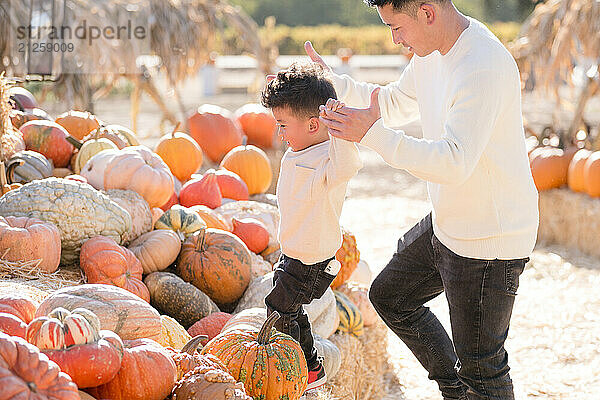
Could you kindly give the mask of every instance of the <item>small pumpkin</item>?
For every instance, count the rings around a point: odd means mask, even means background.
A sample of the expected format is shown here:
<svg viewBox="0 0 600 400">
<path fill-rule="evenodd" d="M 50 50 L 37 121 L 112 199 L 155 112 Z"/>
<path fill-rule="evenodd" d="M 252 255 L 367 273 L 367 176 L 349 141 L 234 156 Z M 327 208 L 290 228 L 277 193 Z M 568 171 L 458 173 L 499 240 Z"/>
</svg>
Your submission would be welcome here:
<svg viewBox="0 0 600 400">
<path fill-rule="evenodd" d="M 4 333 L 10 336 L 15 336 L 23 338 L 26 338 L 26 334 L 27 326 L 22 320 L 11 314 L 3 312 L 0 312 L 0 332 Z"/>
<path fill-rule="evenodd" d="M 215 173 L 221 194 L 224 198 L 232 199 L 237 201 L 242 200 L 249 200 L 249 195 L 248 188 L 245 182 L 234 172 L 224 169 L 218 169 Z"/>
<path fill-rule="evenodd" d="M 85 308 L 76 309 L 71 312 L 62 308 L 56 308 L 46 317 L 42 316 L 35 319 L 27 326 L 27 340 L 38 347 L 49 358 L 60 366 L 61 370 L 70 376 L 79 388 L 93 387 L 106 383 L 115 377 L 120 368 L 123 355 L 123 344 L 120 338 L 114 332 L 100 329 L 100 322 L 95 314 Z"/>
<path fill-rule="evenodd" d="M 269 244 L 269 234 L 264 224 L 259 220 L 252 218 L 244 218 L 238 219 L 234 217 L 232 220 L 233 228 L 232 233 L 237 236 L 245 243 L 249 250 L 255 253 L 259 253 L 266 249 Z"/>
<path fill-rule="evenodd" d="M 259 332 L 235 330 L 226 332 L 216 337 L 203 348 L 202 354 L 213 354 L 223 361 L 235 379 L 243 383 L 247 393 L 254 398 L 272 400 L 284 398 L 297 399 L 303 394 L 307 384 L 308 371 L 305 358 L 300 345 L 289 336 L 278 332 L 273 327 L 280 315 L 275 311 L 267 319 Z"/>
<path fill-rule="evenodd" d="M 257 147 L 252 145 L 246 145 L 244 139 L 244 143 L 240 146 L 236 147 L 227 153 L 221 162 L 219 166 L 237 174 L 246 183 L 250 195 L 266 192 L 270 187 L 272 180 L 272 170 L 270 161 L 264 151 Z"/>
<path fill-rule="evenodd" d="M 232 218 L 254 218 L 260 220 L 268 230 L 270 238 L 269 247 L 272 249 L 279 249 L 278 237 L 279 223 L 280 217 L 278 208 L 272 205 L 256 201 L 235 201 L 221 206 L 213 211 L 223 216 L 230 226 L 232 226 Z"/>
<path fill-rule="evenodd" d="M 358 338 L 364 334 L 363 328 L 364 326 L 362 316 L 357 306 L 344 294 L 336 290 L 334 290 L 336 301 L 337 310 L 340 318 L 340 322 L 338 330 L 340 332 L 350 334 Z"/>
<path fill-rule="evenodd" d="M 325 370 L 328 380 L 333 379 L 339 370 L 341 366 L 341 351 L 334 343 L 327 339 L 322 338 L 318 335 L 314 335 L 314 345 L 317 350 L 318 355 L 323 358 L 323 367 Z"/>
<path fill-rule="evenodd" d="M 154 272 L 145 277 L 144 281 L 148 288 L 150 293 L 152 305 L 164 313 L 172 317 L 187 329 L 197 321 L 219 310 L 216 304 L 203 292 L 191 284 L 186 282 L 176 275 L 168 272 Z"/>
<path fill-rule="evenodd" d="M 553 188 L 557 188 L 567 183 L 568 168 L 571 158 L 561 149 L 547 146 L 537 148 L 530 153 L 530 165 L 532 174 L 536 187 L 539 191 L 548 190 Z"/>
<path fill-rule="evenodd" d="M 600 151 L 595 151 L 589 156 L 584 165 L 583 171 L 584 187 L 586 193 L 592 197 L 600 197 Z"/>
<path fill-rule="evenodd" d="M 277 127 L 277 122 L 269 110 L 261 105 L 256 103 L 250 103 L 239 108 L 235 113 L 237 120 L 241 127 L 244 133 L 248 138 L 248 143 L 256 145 L 261 148 L 268 149 L 272 147 Z"/>
<path fill-rule="evenodd" d="M 186 374 L 176 385 L 173 390 L 172 397 L 173 400 L 252 400 L 252 398 L 246 394 L 242 383 L 237 381 L 226 371 L 205 366 L 199 366 Z"/>
<path fill-rule="evenodd" d="M 361 259 L 358 263 L 357 267 L 348 279 L 347 282 L 351 282 L 362 285 L 368 287 L 371 285 L 373 278 L 373 274 L 370 267 L 367 262 Z"/>
<path fill-rule="evenodd" d="M 335 258 L 340 262 L 341 267 L 336 277 L 331 284 L 331 287 L 335 289 L 347 281 L 357 267 L 360 260 L 360 252 L 357 247 L 355 235 L 342 228 L 342 244 L 336 253 Z"/>
<path fill-rule="evenodd" d="M 18 109 L 23 110 L 36 108 L 39 106 L 35 98 L 31 92 L 23 87 L 19 86 L 9 86 L 7 92 L 10 99 Z"/>
<path fill-rule="evenodd" d="M 192 336 L 205 335 L 206 339 L 202 340 L 200 344 L 204 345 L 218 335 L 221 331 L 224 325 L 232 318 L 231 314 L 223 312 L 215 312 L 195 322 L 188 330 L 188 333 Z"/>
<path fill-rule="evenodd" d="M 252 331 L 259 332 L 267 318 L 267 310 L 263 307 L 251 307 L 253 308 L 248 308 L 234 314 L 225 324 L 221 330 L 221 333 L 237 330 Z"/>
<path fill-rule="evenodd" d="M 140 145 L 135 133 L 130 129 L 118 124 L 110 124 L 103 127 L 109 131 L 115 133 L 121 138 L 125 140 L 128 146 L 136 146 Z"/>
<path fill-rule="evenodd" d="M 191 236 L 197 231 L 202 230 L 206 228 L 206 224 L 199 215 L 188 208 L 178 205 L 174 205 L 161 216 L 155 223 L 155 229 L 169 229 L 177 233 L 182 241 L 187 237 Z"/>
<path fill-rule="evenodd" d="M 96 236 L 86 241 L 81 248 L 80 259 L 80 265 L 83 272 L 85 273 L 88 283 L 95 284 L 106 284 L 120 287 L 138 296 L 148 302 L 150 302 L 150 296 L 147 288 L 142 281 L 142 276 L 143 270 L 140 262 L 130 250 L 117 244 L 113 239 L 103 236 Z"/>
<path fill-rule="evenodd" d="M 60 263 L 61 249 L 61 245 L 60 232 L 54 224 L 45 222 L 35 218 L 6 216 L 8 217 L 0 217 L 0 253 L 3 259 L 9 261 L 30 261 L 39 260 L 37 267 L 41 271 L 49 273 L 56 271 Z"/>
<path fill-rule="evenodd" d="M 47 119 L 44 115 L 40 115 L 40 113 L 33 113 L 32 111 L 37 109 L 30 110 L 24 111 L 14 109 L 10 111 L 10 119 L 14 128 L 19 129 L 23 125 L 28 122 L 34 120 L 42 120 Z"/>
<path fill-rule="evenodd" d="M 170 347 L 178 350 L 182 349 L 185 344 L 189 342 L 192 338 L 188 332 L 174 319 L 166 315 L 161 315 L 161 336 L 155 341 L 164 347 Z"/>
<path fill-rule="evenodd" d="M 26 183 L 38 179 L 43 179 L 52 176 L 53 172 L 53 167 L 52 162 L 47 159 L 44 155 L 34 151 L 26 150 L 15 154 L 6 162 L 8 183 Z"/>
<path fill-rule="evenodd" d="M 116 156 L 120 154 L 118 150 L 110 149 L 106 149 L 95 154 L 84 164 L 83 168 L 79 173 L 88 180 L 89 184 L 98 190 L 103 190 L 104 188 L 105 171 L 108 165 Z"/>
<path fill-rule="evenodd" d="M 149 400 L 163 400 L 169 395 L 176 382 L 177 373 L 175 364 L 168 351 L 151 339 L 137 339 L 135 340 L 123 340 L 124 352 L 120 370 L 112 380 L 102 385 L 85 390 L 98 399 Z"/>
<path fill-rule="evenodd" d="M 0 295 L 0 312 L 11 314 L 15 316 L 27 324 L 34 319 L 36 310 L 38 308 L 39 304 L 31 299 L 17 293 L 15 294 L 4 294 Z"/>
<path fill-rule="evenodd" d="M 584 174 L 584 170 L 585 164 L 592 152 L 586 149 L 581 149 L 576 152 L 571 161 L 569 165 L 567 177 L 567 182 L 570 189 L 575 192 L 585 192 Z"/>
<path fill-rule="evenodd" d="M 7 399 L 73 400 L 80 400 L 77 387 L 66 373 L 60 371 L 59 366 L 42 353 L 33 345 L 20 338 L 0 333 L 0 368 L 4 384 L 0 386 L 0 399 Z"/>
<path fill-rule="evenodd" d="M 218 213 L 212 209 L 204 205 L 196 205 L 189 208 L 198 214 L 206 224 L 207 228 L 211 228 L 218 229 L 231 232 L 232 228 L 228 221 Z"/>
<path fill-rule="evenodd" d="M 78 174 L 82 171 L 86 163 L 96 154 L 103 150 L 118 150 L 118 147 L 111 141 L 105 138 L 94 138 L 82 143 L 69 137 L 66 139 L 75 146 L 79 150 L 76 154 L 72 166 L 73 171 Z"/>
<path fill-rule="evenodd" d="M 20 130 L 23 135 L 27 150 L 32 150 L 40 153 L 52 161 L 55 167 L 64 167 L 68 166 L 74 149 L 73 145 L 66 140 L 68 133 L 63 127 L 52 121 L 42 120 L 33 120 L 21 126 Z"/>
<path fill-rule="evenodd" d="M 190 135 L 199 145 L 208 158 L 215 163 L 220 162 L 227 152 L 242 143 L 242 133 L 240 128 L 233 118 L 231 112 L 221 107 L 215 105 L 205 104 L 198 108 L 196 112 L 189 117 L 188 122 L 190 129 Z"/>
<path fill-rule="evenodd" d="M 87 111 L 82 111 L 70 110 L 58 116 L 55 120 L 55 122 L 65 128 L 69 134 L 78 140 L 81 140 L 91 132 L 100 126 L 100 122 L 96 116 Z"/>
<path fill-rule="evenodd" d="M 251 259 L 249 251 L 242 241 L 231 233 L 215 229 L 208 228 L 199 230 L 185 240 L 178 258 L 176 268 L 177 272 L 184 280 L 192 283 L 210 297 L 217 305 L 223 306 L 233 303 L 241 297 L 248 285 L 250 278 Z"/>
<path fill-rule="evenodd" d="M 103 138 L 107 139 L 115 144 L 118 149 L 123 149 L 126 147 L 130 146 L 130 145 L 126 137 L 125 137 L 117 130 L 107 126 L 102 125 L 92 131 L 87 135 L 81 139 L 82 142 L 86 142 L 93 139 L 98 139 Z"/>
<path fill-rule="evenodd" d="M 170 352 L 177 369 L 177 379 L 180 380 L 185 374 L 199 366 L 206 366 L 228 372 L 227 368 L 220 359 L 212 355 L 200 355 L 197 350 L 202 340 L 206 339 L 206 336 L 198 335 L 189 340 L 180 351 L 175 351 L 171 348 L 167 348 Z"/>
<path fill-rule="evenodd" d="M 378 319 L 378 314 L 370 301 L 368 295 L 368 287 L 363 286 L 351 282 L 347 282 L 337 288 L 338 291 L 346 295 L 359 309 L 362 317 L 364 326 L 367 327 L 376 323 Z"/>
<path fill-rule="evenodd" d="M 191 175 L 197 171 L 201 167 L 203 159 L 202 150 L 194 139 L 185 133 L 176 131 L 180 125 L 178 124 L 171 134 L 165 135 L 160 138 L 155 150 L 156 154 L 158 154 L 169 167 L 174 176 L 179 180 L 184 182 L 190 179 Z"/>
<path fill-rule="evenodd" d="M 215 171 L 211 169 L 205 173 L 201 179 L 193 179 L 187 182 L 183 185 L 179 194 L 179 198 L 180 204 L 186 207 L 189 207 L 197 205 L 204 205 L 212 209 L 221 206 L 222 200 L 222 196 L 216 179 Z"/>
<path fill-rule="evenodd" d="M 140 261 L 144 274 L 148 274 L 154 272 L 163 270 L 167 268 L 176 260 L 181 248 L 181 241 L 178 235 L 174 231 L 162 229 L 146 232 L 133 241 L 128 247 Z"/>
</svg>

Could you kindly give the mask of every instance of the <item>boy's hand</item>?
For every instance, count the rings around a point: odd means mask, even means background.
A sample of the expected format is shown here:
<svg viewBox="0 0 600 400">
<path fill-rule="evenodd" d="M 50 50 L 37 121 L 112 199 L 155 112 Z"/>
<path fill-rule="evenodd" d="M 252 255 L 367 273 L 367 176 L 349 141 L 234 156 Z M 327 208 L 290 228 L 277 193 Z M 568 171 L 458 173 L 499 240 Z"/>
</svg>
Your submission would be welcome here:
<svg viewBox="0 0 600 400">
<path fill-rule="evenodd" d="M 337 111 L 345 107 L 345 104 L 339 100 L 330 98 L 326 103 L 327 104 L 319 106 L 319 116 L 326 118 L 327 116 L 327 111 Z"/>
<path fill-rule="evenodd" d="M 321 65 L 324 69 L 326 71 L 331 73 L 332 69 L 328 66 L 320 55 L 314 49 L 311 42 L 307 40 L 304 44 L 305 51 L 312 61 L 317 63 Z"/>
</svg>

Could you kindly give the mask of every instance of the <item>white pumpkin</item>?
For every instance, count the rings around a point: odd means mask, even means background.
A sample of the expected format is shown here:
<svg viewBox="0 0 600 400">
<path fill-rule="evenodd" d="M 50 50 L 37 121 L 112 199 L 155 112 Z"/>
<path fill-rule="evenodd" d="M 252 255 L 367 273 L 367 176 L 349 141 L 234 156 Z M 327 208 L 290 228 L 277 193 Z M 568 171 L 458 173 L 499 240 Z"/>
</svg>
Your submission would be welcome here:
<svg viewBox="0 0 600 400">
<path fill-rule="evenodd" d="M 371 270 L 369 266 L 365 261 L 361 259 L 358 264 L 357 267 L 348 279 L 347 282 L 353 282 L 358 283 L 364 285 L 368 287 L 370 286 L 373 279 L 373 275 Z"/>
<path fill-rule="evenodd" d="M 322 338 L 318 335 L 314 335 L 314 345 L 317 350 L 319 356 L 323 357 L 323 366 L 325 370 L 328 380 L 333 378 L 339 370 L 341 365 L 341 351 L 334 343 L 327 339 Z"/>
<path fill-rule="evenodd" d="M 108 164 L 119 154 L 120 154 L 118 149 L 107 149 L 93 155 L 85 164 L 81 170 L 80 175 L 84 177 L 88 180 L 88 183 L 98 190 L 104 190 L 104 173 Z"/>
</svg>

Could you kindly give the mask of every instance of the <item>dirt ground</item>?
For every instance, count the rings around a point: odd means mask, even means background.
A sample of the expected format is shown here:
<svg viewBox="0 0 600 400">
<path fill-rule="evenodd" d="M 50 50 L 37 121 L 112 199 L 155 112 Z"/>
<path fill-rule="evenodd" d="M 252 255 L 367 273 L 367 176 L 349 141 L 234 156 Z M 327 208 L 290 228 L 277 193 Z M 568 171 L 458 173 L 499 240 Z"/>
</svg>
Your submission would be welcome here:
<svg viewBox="0 0 600 400">
<path fill-rule="evenodd" d="M 522 277 L 507 344 L 517 399 L 600 399 L 600 283 L 600 261 L 565 249 L 538 244 Z M 350 182 L 347 200 L 341 218 L 342 224 L 356 235 L 361 254 L 376 274 L 393 254 L 398 237 L 430 211 L 425 183 L 404 172 L 389 168 L 375 152 L 363 149 L 364 169 Z M 397 375 L 390 380 L 391 392 L 387 399 L 426 400 L 442 399 L 435 384 L 428 380 L 425 372 L 407 348 L 390 331 L 389 342 L 389 354 Z M 152 147 L 160 135 L 160 113 L 155 105 L 145 98 L 142 102 L 138 133 L 143 143 Z M 129 99 L 116 99 L 98 101 L 95 113 L 107 122 L 122 124 L 130 128 Z M 206 102 L 222 105 L 232 110 L 257 98 L 253 95 L 225 94 L 209 99 L 202 99 L 192 87 L 188 87 L 184 99 L 186 105 L 199 105 Z M 539 126 L 550 123 L 551 106 L 543 96 L 527 96 L 524 103 L 524 112 L 529 121 Z M 449 322 L 446 300 L 442 295 L 429 304 L 448 330 Z M 60 104 L 43 105 L 53 116 L 65 111 Z M 166 97 L 174 111 L 176 107 L 172 97 Z M 569 123 L 562 117 L 558 117 L 560 123 Z M 418 126 L 412 126 L 412 132 L 418 132 Z"/>
</svg>

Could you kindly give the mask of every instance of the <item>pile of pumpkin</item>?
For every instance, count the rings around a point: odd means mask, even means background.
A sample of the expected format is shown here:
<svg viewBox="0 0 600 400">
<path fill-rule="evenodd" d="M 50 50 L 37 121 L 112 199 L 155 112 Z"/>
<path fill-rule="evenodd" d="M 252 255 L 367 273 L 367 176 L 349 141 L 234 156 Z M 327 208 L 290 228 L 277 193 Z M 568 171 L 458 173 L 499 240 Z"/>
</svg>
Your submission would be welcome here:
<svg viewBox="0 0 600 400">
<path fill-rule="evenodd" d="M 267 320 L 264 298 L 272 286 L 272 264 L 278 259 L 277 230 L 279 214 L 272 197 L 264 194 L 271 182 L 270 162 L 259 147 L 243 144 L 221 152 L 220 169 L 198 174 L 204 152 L 210 157 L 210 150 L 185 133 L 175 132 L 160 139 L 154 151 L 138 144 L 134 133 L 121 126 L 105 125 L 89 112 L 69 111 L 52 122 L 48 117 L 23 121 L 43 114 L 27 110 L 10 113 L 18 132 L 3 117 L 2 154 L 7 164 L 8 182 L 17 184 L 0 197 L 0 253 L 5 261 L 39 261 L 37 268 L 51 274 L 61 265 L 79 265 L 88 283 L 61 289 L 49 295 L 41 304 L 28 304 L 28 315 L 0 316 L 0 331 L 25 338 L 28 342 L 4 335 L 0 337 L 0 366 L 27 383 L 15 391 L 32 391 L 42 384 L 47 398 L 70 399 L 73 383 L 99 398 L 161 400 L 170 395 L 178 399 L 215 397 L 220 389 L 226 398 L 259 398 L 274 399 L 286 394 L 290 399 L 299 398 L 306 384 L 306 363 L 298 345 L 272 331 L 273 319 Z M 340 367 L 340 351 L 328 338 L 336 332 L 361 336 L 363 326 L 375 323 L 377 317 L 368 300 L 366 285 L 371 280 L 368 266 L 360 260 L 355 238 L 345 231 L 343 244 L 336 255 L 343 267 L 327 294 L 306 307 L 330 378 Z M 29 354 L 32 367 L 45 369 L 33 375 L 14 363 L 16 354 Z M 194 345 L 184 345 L 199 334 L 204 346 L 202 354 L 214 354 L 223 364 L 194 353 Z M 202 106 L 189 121 L 204 119 L 207 126 L 224 115 L 203 117 Z M 182 359 L 194 361 L 196 369 L 178 364 Z M 57 374 L 58 368 L 44 357 L 52 359 L 67 375 Z M 213 135 L 215 144 L 221 135 Z"/>
</svg>

